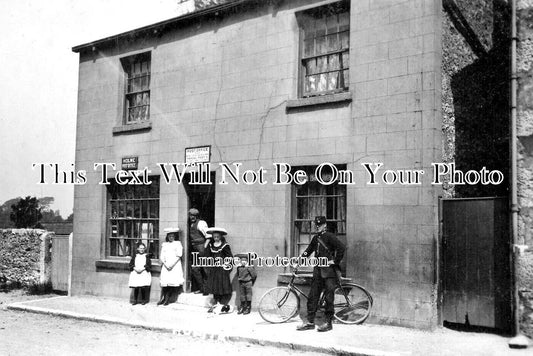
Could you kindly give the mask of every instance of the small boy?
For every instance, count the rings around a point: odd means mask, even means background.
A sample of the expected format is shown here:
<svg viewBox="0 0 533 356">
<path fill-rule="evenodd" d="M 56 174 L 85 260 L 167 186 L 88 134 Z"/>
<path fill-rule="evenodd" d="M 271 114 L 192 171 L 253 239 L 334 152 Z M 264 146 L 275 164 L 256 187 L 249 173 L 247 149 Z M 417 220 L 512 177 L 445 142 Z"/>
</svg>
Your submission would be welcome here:
<svg viewBox="0 0 533 356">
<path fill-rule="evenodd" d="M 237 275 L 239 283 L 240 300 L 240 304 L 237 314 L 241 314 L 245 315 L 250 313 L 251 309 L 252 293 L 252 288 L 257 278 L 257 274 L 253 265 L 249 266 L 248 254 L 239 254 L 235 256 L 240 259 L 240 263 L 237 268 Z"/>
</svg>

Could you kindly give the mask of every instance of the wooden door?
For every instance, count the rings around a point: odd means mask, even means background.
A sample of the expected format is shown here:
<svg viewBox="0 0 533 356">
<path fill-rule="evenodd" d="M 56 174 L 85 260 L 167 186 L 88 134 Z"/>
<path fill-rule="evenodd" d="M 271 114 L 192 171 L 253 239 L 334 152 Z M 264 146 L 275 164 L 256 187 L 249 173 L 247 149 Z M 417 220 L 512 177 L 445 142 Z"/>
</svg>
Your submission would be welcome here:
<svg viewBox="0 0 533 356">
<path fill-rule="evenodd" d="M 442 313 L 444 323 L 458 324 L 469 327 L 478 327 L 509 331 L 512 323 L 511 306 L 511 298 L 512 292 L 510 279 L 508 212 L 508 201 L 504 198 L 482 198 L 478 199 L 457 199 L 443 200 L 442 211 L 443 234 L 442 239 Z"/>
</svg>

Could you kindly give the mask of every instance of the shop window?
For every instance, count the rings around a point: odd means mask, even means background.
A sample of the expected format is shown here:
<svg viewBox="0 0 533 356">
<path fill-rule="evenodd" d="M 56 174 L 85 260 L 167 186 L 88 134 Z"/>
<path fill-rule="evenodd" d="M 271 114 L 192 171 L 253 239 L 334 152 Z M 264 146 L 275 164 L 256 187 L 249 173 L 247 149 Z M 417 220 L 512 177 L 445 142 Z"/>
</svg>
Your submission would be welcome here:
<svg viewBox="0 0 533 356">
<path fill-rule="evenodd" d="M 300 96 L 305 97 L 349 91 L 349 59 L 350 7 L 348 0 L 315 8 L 298 13 L 298 21 L 300 28 L 301 61 L 300 72 Z"/>
<path fill-rule="evenodd" d="M 336 182 L 330 185 L 324 185 L 320 183 L 315 175 L 315 171 L 316 167 L 301 167 L 296 169 L 304 170 L 309 178 L 306 184 L 302 185 L 293 185 L 293 198 L 295 201 L 293 205 L 295 210 L 292 215 L 294 231 L 293 238 L 293 256 L 300 256 L 309 244 L 312 238 L 317 233 L 313 224 L 314 216 L 325 216 L 328 224 L 328 231 L 335 233 L 338 237 L 346 234 L 346 185 L 340 185 Z M 329 181 L 332 177 L 332 172 L 324 169 L 320 177 L 325 181 Z M 337 169 L 346 169 L 346 165 L 338 165 Z"/>
<path fill-rule="evenodd" d="M 111 179 L 108 187 L 108 201 L 109 221 L 107 250 L 109 256 L 114 257 L 131 256 L 134 251 L 137 243 L 142 242 L 147 246 L 147 253 L 151 254 L 151 258 L 158 258 L 159 252 L 159 205 L 160 183 L 159 177 L 151 177 L 152 184 L 148 185 L 120 185 Z"/>
<path fill-rule="evenodd" d="M 151 54 L 149 52 L 128 57 L 122 59 L 122 63 L 125 75 L 125 103 L 124 124 L 130 124 L 141 123 L 149 120 L 150 108 L 150 94 L 151 64 Z"/>
</svg>

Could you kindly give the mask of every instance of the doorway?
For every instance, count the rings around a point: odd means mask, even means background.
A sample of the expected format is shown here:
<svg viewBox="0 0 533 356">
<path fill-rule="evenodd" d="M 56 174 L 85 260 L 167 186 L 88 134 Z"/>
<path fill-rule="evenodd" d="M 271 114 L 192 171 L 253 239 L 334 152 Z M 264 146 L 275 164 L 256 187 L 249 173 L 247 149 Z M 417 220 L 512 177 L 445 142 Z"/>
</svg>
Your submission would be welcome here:
<svg viewBox="0 0 533 356">
<path fill-rule="evenodd" d="M 190 175 L 185 175 L 183 183 L 188 198 L 187 211 L 192 208 L 197 209 L 200 213 L 200 219 L 205 221 L 209 227 L 215 226 L 215 202 L 216 172 L 210 172 L 210 180 L 211 184 L 193 184 L 190 179 Z M 184 245 L 186 250 L 184 261 L 187 267 L 185 270 L 185 276 L 186 282 L 185 291 L 190 292 L 192 288 L 191 279 L 191 258 L 189 246 L 189 230 L 190 222 L 187 215 L 187 227 L 185 235 L 185 241 Z"/>
</svg>

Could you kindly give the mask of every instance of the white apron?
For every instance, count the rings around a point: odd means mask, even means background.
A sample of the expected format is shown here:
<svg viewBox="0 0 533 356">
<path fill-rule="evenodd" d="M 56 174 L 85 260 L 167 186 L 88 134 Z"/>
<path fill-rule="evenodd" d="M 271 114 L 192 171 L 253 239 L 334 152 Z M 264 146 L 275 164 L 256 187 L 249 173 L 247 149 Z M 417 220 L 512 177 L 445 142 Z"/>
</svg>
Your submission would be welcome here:
<svg viewBox="0 0 533 356">
<path fill-rule="evenodd" d="M 149 271 L 144 270 L 140 273 L 138 273 L 134 270 L 130 272 L 129 283 L 129 287 L 142 287 L 151 285 L 151 275 Z M 134 265 L 136 269 L 143 268 L 146 264 L 146 254 L 137 254 L 135 257 Z"/>
</svg>

